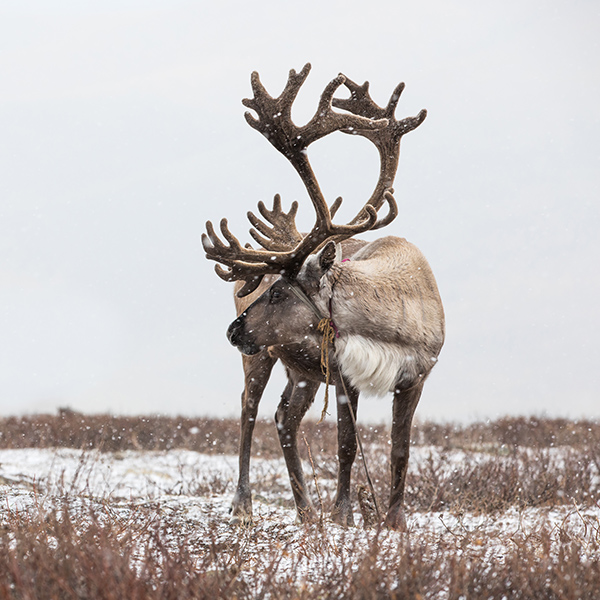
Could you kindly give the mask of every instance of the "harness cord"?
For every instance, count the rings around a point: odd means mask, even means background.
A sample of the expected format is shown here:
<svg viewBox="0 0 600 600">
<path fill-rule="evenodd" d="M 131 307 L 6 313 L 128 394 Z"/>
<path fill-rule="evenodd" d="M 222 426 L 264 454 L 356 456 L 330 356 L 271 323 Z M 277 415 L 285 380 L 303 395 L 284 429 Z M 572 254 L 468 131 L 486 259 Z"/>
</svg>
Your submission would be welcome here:
<svg viewBox="0 0 600 600">
<path fill-rule="evenodd" d="M 332 321 L 328 316 L 321 319 L 318 325 L 318 331 L 323 331 L 323 336 L 321 346 L 321 361 L 320 363 L 321 371 L 325 377 L 325 391 L 324 404 L 320 418 L 317 424 L 322 423 L 328 413 L 327 413 L 329 398 L 330 370 L 329 361 L 329 348 L 335 338 L 336 332 Z"/>
</svg>

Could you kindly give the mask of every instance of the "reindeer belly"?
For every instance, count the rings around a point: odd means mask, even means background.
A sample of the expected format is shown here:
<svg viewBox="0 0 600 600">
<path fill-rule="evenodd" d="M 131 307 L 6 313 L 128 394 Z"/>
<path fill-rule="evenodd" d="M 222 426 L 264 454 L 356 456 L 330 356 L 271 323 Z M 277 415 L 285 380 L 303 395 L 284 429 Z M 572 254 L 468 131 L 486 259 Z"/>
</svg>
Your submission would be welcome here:
<svg viewBox="0 0 600 600">
<path fill-rule="evenodd" d="M 336 360 L 344 375 L 354 387 L 364 394 L 374 396 L 382 396 L 399 386 L 403 388 L 410 387 L 426 376 L 435 362 L 435 358 L 431 358 L 429 366 L 425 360 L 410 348 L 397 344 L 379 341 L 358 335 L 348 335 L 336 340 Z"/>
</svg>

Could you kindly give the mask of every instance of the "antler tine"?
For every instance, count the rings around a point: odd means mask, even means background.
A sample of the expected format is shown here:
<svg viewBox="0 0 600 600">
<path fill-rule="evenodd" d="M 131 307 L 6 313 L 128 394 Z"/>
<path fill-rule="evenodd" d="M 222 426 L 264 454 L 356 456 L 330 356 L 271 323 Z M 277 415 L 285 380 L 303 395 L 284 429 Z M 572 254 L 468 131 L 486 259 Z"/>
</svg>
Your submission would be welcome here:
<svg viewBox="0 0 600 600">
<path fill-rule="evenodd" d="M 260 284 L 265 274 L 261 270 L 259 265 L 249 264 L 242 266 L 235 265 L 228 269 L 223 269 L 218 263 L 215 267 L 215 271 L 219 277 L 225 281 L 230 282 L 241 280 L 246 282 L 237 293 L 238 297 L 243 297 L 253 292 Z"/>
<path fill-rule="evenodd" d="M 262 84 L 259 75 L 256 71 L 251 74 L 251 85 L 254 97 L 250 99 L 246 98 L 241 101 L 243 105 L 257 112 L 258 119 L 247 111 L 244 115 L 248 123 L 267 138 L 280 152 L 287 156 L 290 151 L 286 149 L 290 141 L 285 139 L 287 135 L 292 135 L 293 130 L 297 129 L 291 120 L 291 107 L 302 85 L 306 79 L 312 66 L 308 62 L 298 74 L 294 69 L 289 70 L 288 80 L 280 96 L 276 98 L 271 97 Z"/>
<path fill-rule="evenodd" d="M 347 87 L 351 94 L 350 98 L 333 98 L 332 103 L 334 107 L 338 108 L 373 119 L 380 118 L 385 114 L 387 116 L 386 112 L 371 99 L 369 92 L 369 82 L 367 81 L 360 85 L 346 77 L 344 84 Z"/>
<path fill-rule="evenodd" d="M 377 221 L 371 228 L 371 230 L 376 230 L 384 227 L 390 224 L 398 215 L 398 208 L 397 203 L 392 193 L 394 190 L 387 190 L 384 194 L 384 199 L 388 204 L 388 211 L 387 215 L 383 218 Z"/>
<path fill-rule="evenodd" d="M 268 252 L 264 250 L 256 250 L 246 247 L 242 247 L 239 241 L 231 232 L 228 227 L 227 219 L 220 220 L 220 230 L 227 243 L 223 243 L 216 234 L 211 221 L 206 221 L 206 234 L 202 234 L 201 239 L 207 258 L 218 261 L 228 266 L 235 264 L 246 263 L 263 263 L 267 260 L 272 267 L 264 272 L 278 272 L 278 268 L 281 269 L 281 264 L 287 256 L 285 252 Z"/>
<path fill-rule="evenodd" d="M 330 216 L 333 218 L 339 209 L 341 205 L 343 200 L 341 196 L 335 200 L 329 209 L 330 213 Z"/>
<path fill-rule="evenodd" d="M 258 204 L 259 211 L 266 221 L 272 225 L 272 228 L 250 211 L 247 214 L 249 220 L 256 229 L 250 229 L 249 232 L 253 239 L 266 249 L 274 251 L 291 249 L 297 246 L 302 240 L 303 236 L 296 228 L 295 219 L 298 207 L 298 202 L 294 200 L 288 213 L 281 209 L 281 198 L 277 193 L 274 198 L 273 210 L 269 211 L 261 200 Z M 334 217 L 342 203 L 342 198 L 338 197 L 329 208 L 330 216 Z"/>
<path fill-rule="evenodd" d="M 294 69 L 290 69 L 288 76 L 288 80 L 281 96 L 285 108 L 287 112 L 285 113 L 288 118 L 291 114 L 291 108 L 292 104 L 296 98 L 301 86 L 302 86 L 308 76 L 312 67 L 310 63 L 306 63 L 298 74 Z"/>
<path fill-rule="evenodd" d="M 284 212 L 281 207 L 281 199 L 279 194 L 275 194 L 273 202 L 273 210 L 269 211 L 265 206 L 263 202 L 259 200 L 258 207 L 259 211 L 266 221 L 272 225 L 272 228 L 250 211 L 246 214 L 253 227 L 249 232 L 253 239 L 257 242 L 264 248 L 268 250 L 287 250 L 293 248 L 302 240 L 302 236 L 298 231 L 296 227 L 295 220 L 298 208 L 298 202 L 294 200 L 288 213 Z"/>
<path fill-rule="evenodd" d="M 259 286 L 265 274 L 281 273 L 281 265 L 275 261 L 267 263 L 268 259 L 274 257 L 271 252 L 256 250 L 247 247 L 242 248 L 239 242 L 228 229 L 227 222 L 224 218 L 220 223 L 221 232 L 229 244 L 224 244 L 216 234 L 211 222 L 207 220 L 206 227 L 207 233 L 201 236 L 202 244 L 208 258 L 219 262 L 228 267 L 227 269 L 222 268 L 220 264 L 215 265 L 215 271 L 220 278 L 229 282 L 240 280 L 244 280 L 245 284 L 238 292 L 238 296 L 242 297 L 251 293 Z"/>
<path fill-rule="evenodd" d="M 389 121 L 384 117 L 374 119 L 364 115 L 338 113 L 332 110 L 333 95 L 341 85 L 346 82 L 346 77 L 340 74 L 327 85 L 321 96 L 317 110 L 312 119 L 302 129 L 302 137 L 307 146 L 318 139 L 338 130 L 350 133 L 359 130 L 377 131 L 387 127 Z"/>
<path fill-rule="evenodd" d="M 397 85 L 392 94 L 385 110 L 386 111 L 386 115 L 392 118 L 394 117 L 396 108 L 402 93 L 405 88 L 405 84 L 406 83 L 402 82 Z"/>
<path fill-rule="evenodd" d="M 407 117 L 398 122 L 398 129 L 402 129 L 402 133 L 399 135 L 401 136 L 417 128 L 425 119 L 427 115 L 427 109 L 422 109 L 419 114 L 413 117 Z"/>
<path fill-rule="evenodd" d="M 381 107 L 376 104 L 371 97 L 369 91 L 369 82 L 367 81 L 360 85 L 346 77 L 345 84 L 351 94 L 350 98 L 333 98 L 333 105 L 334 107 L 349 111 L 372 119 L 383 118 L 394 120 L 395 111 L 400 98 L 405 86 L 403 82 L 399 83 L 394 90 L 386 107 Z"/>
<path fill-rule="evenodd" d="M 398 84 L 394 90 L 386 107 L 381 107 L 374 102 L 370 95 L 368 81 L 361 86 L 346 77 L 345 85 L 350 92 L 350 97 L 342 99 L 338 98 L 333 99 L 333 106 L 370 119 L 387 118 L 390 126 L 380 130 L 356 130 L 354 133 L 365 137 L 374 143 L 380 154 L 381 165 L 379 179 L 368 203 L 379 209 L 386 200 L 385 195 L 386 191 L 392 188 L 398 166 L 400 143 L 402 136 L 417 127 L 425 120 L 427 113 L 423 108 L 417 116 L 396 120 L 395 113 L 398 102 L 405 87 L 405 83 Z M 389 215 L 384 219 L 387 224 Z"/>
</svg>

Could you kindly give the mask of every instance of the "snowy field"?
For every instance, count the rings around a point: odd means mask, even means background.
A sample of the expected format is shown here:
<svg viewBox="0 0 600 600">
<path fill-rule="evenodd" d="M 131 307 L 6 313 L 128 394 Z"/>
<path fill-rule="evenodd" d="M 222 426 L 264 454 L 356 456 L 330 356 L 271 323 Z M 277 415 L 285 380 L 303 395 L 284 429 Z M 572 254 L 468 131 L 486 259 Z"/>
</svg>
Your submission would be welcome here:
<svg viewBox="0 0 600 600">
<path fill-rule="evenodd" d="M 15 515 L 41 516 L 68 508 L 83 523 L 90 518 L 142 532 L 150 523 L 159 522 L 165 545 L 176 549 L 184 540 L 187 552 L 201 564 L 209 553 L 215 559 L 237 563 L 235 581 L 243 583 L 249 598 L 259 594 L 276 579 L 306 591 L 333 573 L 347 572 L 347 576 L 365 569 L 365 560 L 371 556 L 371 569 L 385 570 L 411 557 L 437 566 L 439 586 L 420 597 L 451 598 L 452 577 L 447 570 L 468 556 L 469 564 L 498 565 L 515 559 L 515 552 L 529 551 L 527 560 L 543 561 L 549 570 L 560 569 L 566 545 L 578 547 L 578 561 L 597 569 L 600 558 L 600 508 L 597 499 L 580 506 L 576 502 L 536 507 L 509 507 L 503 511 L 425 510 L 408 510 L 408 533 L 364 530 L 357 505 L 355 509 L 356 528 L 344 529 L 325 520 L 322 527 L 297 525 L 284 460 L 253 458 L 251 473 L 254 496 L 254 524 L 245 528 L 231 524 L 228 512 L 237 478 L 237 457 L 200 454 L 191 450 L 101 452 L 66 449 L 15 449 L 0 451 L 0 525 L 6 528 Z M 410 470 L 416 471 L 435 461 L 451 471 L 468 460 L 472 465 L 486 458 L 485 452 L 466 455 L 463 450 L 443 451 L 430 445 L 413 448 Z M 319 490 L 329 499 L 336 485 L 333 478 L 318 477 Z M 563 460 L 560 448 L 551 453 L 556 464 Z M 305 464 L 305 473 L 311 474 L 311 465 Z"/>
</svg>

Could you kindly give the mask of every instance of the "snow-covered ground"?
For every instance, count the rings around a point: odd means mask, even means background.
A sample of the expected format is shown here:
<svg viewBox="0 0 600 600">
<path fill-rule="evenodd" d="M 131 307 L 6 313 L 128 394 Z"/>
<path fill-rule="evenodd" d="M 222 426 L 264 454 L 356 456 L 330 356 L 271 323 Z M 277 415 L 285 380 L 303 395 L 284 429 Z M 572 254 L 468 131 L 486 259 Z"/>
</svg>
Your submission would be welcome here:
<svg viewBox="0 0 600 600">
<path fill-rule="evenodd" d="M 367 544 L 377 534 L 383 546 L 400 547 L 407 536 L 394 532 L 377 533 L 362 529 L 359 512 L 356 508 L 357 528 L 345 529 L 328 522 L 318 535 L 297 524 L 284 462 L 257 458 L 252 460 L 252 480 L 254 491 L 254 526 L 244 530 L 230 523 L 228 511 L 235 488 L 237 473 L 237 456 L 212 456 L 181 450 L 164 452 L 132 451 L 113 453 L 87 452 L 65 449 L 0 450 L 0 523 L 10 513 L 37 510 L 52 505 L 53 499 L 67 497 L 78 503 L 108 507 L 125 518 L 139 507 L 154 510 L 169 521 L 172 540 L 184 534 L 187 540 L 196 540 L 198 551 L 209 543 L 226 545 L 243 540 L 256 551 L 251 556 L 258 566 L 276 546 L 286 549 L 282 561 L 304 561 L 301 573 L 315 572 L 315 562 L 340 560 L 360 544 Z M 553 552 L 566 537 L 578 541 L 590 560 L 598 560 L 597 550 L 600 539 L 600 506 L 563 505 L 480 515 L 459 512 L 413 512 L 408 514 L 408 535 L 409 539 L 429 542 L 432 548 L 448 543 L 478 552 L 483 560 L 502 559 L 503 554 L 519 539 L 542 546 L 538 533 L 543 530 L 550 533 Z M 436 448 L 415 448 L 413 465 L 438 452 Z M 458 451 L 447 456 L 448 469 L 462 457 Z"/>
</svg>

